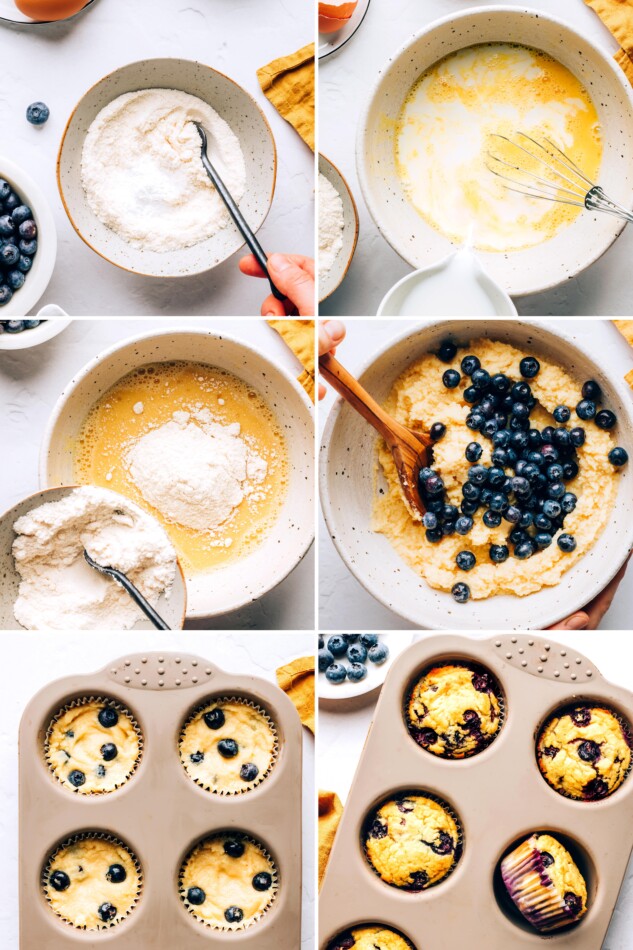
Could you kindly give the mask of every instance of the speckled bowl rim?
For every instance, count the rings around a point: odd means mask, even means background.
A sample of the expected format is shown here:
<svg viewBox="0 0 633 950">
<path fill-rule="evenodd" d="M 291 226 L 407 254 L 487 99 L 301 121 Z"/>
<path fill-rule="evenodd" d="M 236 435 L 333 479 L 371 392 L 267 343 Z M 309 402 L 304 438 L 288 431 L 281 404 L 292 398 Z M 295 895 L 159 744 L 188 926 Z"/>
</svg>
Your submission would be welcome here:
<svg viewBox="0 0 633 950">
<path fill-rule="evenodd" d="M 332 169 L 340 179 L 345 189 L 350 201 L 353 214 L 354 226 L 354 234 L 348 257 L 338 281 L 330 287 L 327 286 L 332 270 L 328 273 L 323 281 L 319 280 L 319 305 L 328 299 L 342 284 L 346 278 L 354 258 L 358 242 L 360 225 L 357 205 L 348 182 L 337 166 L 320 151 L 318 157 L 318 173 L 324 175 L 340 195 L 339 190 L 326 172 L 321 167 L 322 161 L 329 173 Z M 321 293 L 321 286 L 322 282 L 325 286 Z M 345 223 L 351 224 L 351 221 Z"/>
<path fill-rule="evenodd" d="M 59 194 L 68 219 L 76 233 L 87 246 L 102 258 L 125 272 L 148 278 L 174 280 L 187 279 L 198 274 L 207 273 L 226 261 L 245 246 L 246 242 L 242 237 L 241 242 L 233 251 L 206 267 L 177 274 L 156 274 L 125 266 L 113 260 L 103 251 L 94 246 L 82 232 L 72 215 L 62 186 L 61 165 L 66 138 L 78 110 L 86 97 L 95 90 L 97 86 L 110 80 L 120 71 L 134 66 L 144 67 L 155 61 L 170 60 L 174 63 L 185 62 L 199 66 L 219 76 L 237 88 L 250 102 L 257 111 L 270 138 L 273 155 L 272 181 L 267 210 L 255 233 L 263 226 L 271 209 L 276 187 L 278 167 L 278 158 L 276 142 L 270 125 L 263 111 L 254 98 L 246 89 L 226 74 L 204 63 L 179 57 L 155 57 L 150 59 L 131 62 L 112 70 L 94 83 L 85 91 L 74 107 L 65 125 L 56 158 L 56 177 Z"/>
</svg>

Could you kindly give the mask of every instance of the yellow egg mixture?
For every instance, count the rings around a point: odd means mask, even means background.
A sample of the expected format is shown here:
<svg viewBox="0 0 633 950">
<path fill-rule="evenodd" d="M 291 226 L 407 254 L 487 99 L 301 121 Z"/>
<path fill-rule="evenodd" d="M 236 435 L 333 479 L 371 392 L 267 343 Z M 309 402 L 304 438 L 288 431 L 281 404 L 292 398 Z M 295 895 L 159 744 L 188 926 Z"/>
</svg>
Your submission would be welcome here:
<svg viewBox="0 0 633 950">
<path fill-rule="evenodd" d="M 259 393 L 231 373 L 209 365 L 182 361 L 146 364 L 125 376 L 100 398 L 91 409 L 73 446 L 76 483 L 97 485 L 121 493 L 152 513 L 165 528 L 177 550 L 186 571 L 195 573 L 221 567 L 250 553 L 261 541 L 279 516 L 287 489 L 288 463 L 285 439 L 271 409 Z M 175 412 L 199 414 L 202 409 L 216 423 L 224 427 L 239 423 L 241 439 L 267 464 L 265 478 L 247 493 L 224 522 L 209 530 L 200 530 L 178 522 L 147 502 L 133 478 L 126 457 L 142 437 L 171 421 Z"/>
<path fill-rule="evenodd" d="M 396 134 L 396 157 L 398 172 L 410 201 L 430 225 L 459 244 L 469 239 L 479 249 L 501 252 L 531 247 L 553 237 L 577 218 L 581 209 L 514 193 L 490 169 L 489 151 L 516 165 L 519 158 L 525 167 L 543 176 L 543 167 L 491 136 L 499 134 L 515 138 L 520 131 L 542 142 L 546 137 L 565 153 L 595 182 L 602 159 L 601 130 L 597 111 L 585 87 L 565 66 L 541 51 L 518 45 L 491 43 L 469 47 L 449 55 L 432 66 L 418 80 L 405 99 Z"/>
</svg>

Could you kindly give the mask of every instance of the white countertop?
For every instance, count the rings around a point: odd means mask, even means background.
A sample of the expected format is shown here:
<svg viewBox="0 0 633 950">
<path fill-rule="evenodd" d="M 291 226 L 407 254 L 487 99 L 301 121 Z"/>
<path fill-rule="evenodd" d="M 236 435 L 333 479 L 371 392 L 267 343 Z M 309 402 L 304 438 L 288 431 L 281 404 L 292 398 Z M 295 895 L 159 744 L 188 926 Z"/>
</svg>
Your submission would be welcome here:
<svg viewBox="0 0 633 950">
<path fill-rule="evenodd" d="M 412 36 L 440 17 L 461 13 L 470 6 L 509 6 L 539 9 L 567 22 L 612 53 L 617 49 L 617 44 L 598 18 L 581 0 L 499 0 L 416 0 L 372 0 L 366 19 L 355 36 L 339 53 L 332 55 L 321 64 L 319 85 L 320 107 L 320 133 L 319 148 L 341 171 L 354 194 L 360 215 L 360 236 L 355 256 L 344 284 L 319 308 L 322 315 L 375 315 L 384 295 L 395 283 L 411 271 L 379 233 L 364 203 L 355 168 L 355 143 L 358 115 L 368 98 L 378 73 L 390 56 Z M 517 301 L 518 312 L 527 315 L 633 315 L 633 282 L 628 279 L 628 269 L 633 247 L 633 232 L 628 228 L 605 256 L 579 276 L 546 293 L 525 297 Z"/>
<path fill-rule="evenodd" d="M 57 635 L 26 632 L 17 636 L 0 635 L 0 660 L 5 670 L 12 670 L 14 674 L 6 677 L 3 692 L 3 714 L 0 732 L 0 869 L 4 883 L 3 899 L 0 903 L 0 929 L 3 950 L 18 950 L 18 733 L 21 716 L 26 705 L 37 692 L 53 680 L 72 674 L 86 674 L 94 672 L 125 653 L 161 650 L 178 651 L 183 649 L 183 635 L 165 632 L 112 634 L 105 637 L 88 636 L 82 633 Z M 222 668 L 239 675 L 257 675 L 275 683 L 275 669 L 297 657 L 312 654 L 315 640 L 311 634 L 268 633 L 265 637 L 246 633 L 197 633 L 187 638 L 186 649 L 211 659 Z M 302 950 L 313 950 L 316 889 L 314 809 L 314 739 L 307 729 L 303 728 L 303 907 Z"/>
<path fill-rule="evenodd" d="M 335 548 L 321 513 L 319 533 L 319 624 L 321 629 L 362 629 L 381 630 L 414 629 L 413 625 L 403 620 L 373 598 L 347 569 Z M 391 338 L 421 322 L 412 320 L 370 320 L 348 319 L 346 323 L 347 335 L 337 354 L 343 364 L 355 376 L 369 358 Z M 572 328 L 566 320 L 545 319 L 542 324 L 552 329 L 573 330 L 583 345 L 601 354 L 602 360 L 619 379 L 633 368 L 633 350 L 629 349 L 616 328 L 607 321 L 585 320 L 575 322 Z M 631 627 L 630 605 L 633 601 L 633 566 L 621 584 L 612 606 L 601 624 L 601 629 L 623 630 Z M 329 410 L 336 399 L 331 388 L 319 407 L 319 423 L 322 430 Z"/>
<path fill-rule="evenodd" d="M 0 511 L 5 511 L 23 498 L 41 488 L 38 478 L 38 460 L 41 443 L 52 407 L 75 373 L 89 361 L 114 343 L 153 329 L 204 326 L 239 339 L 258 349 L 295 376 L 301 369 L 297 360 L 278 335 L 262 319 L 214 319 L 208 318 L 131 320 L 115 319 L 74 320 L 67 329 L 49 341 L 28 349 L 0 351 L 0 438 L 5 460 L 0 469 Z M 219 629 L 312 629 L 314 624 L 314 546 L 293 572 L 276 588 L 254 603 L 234 613 L 210 620 L 188 622 L 188 628 Z"/>
<path fill-rule="evenodd" d="M 377 698 L 367 705 L 353 711 L 342 710 L 335 712 L 320 709 L 318 719 L 319 749 L 317 769 L 318 789 L 336 791 L 341 799 L 345 803 L 373 716 Z M 614 633 L 601 637 L 587 631 L 573 632 L 557 631 L 551 635 L 554 640 L 580 651 L 595 664 L 607 679 L 633 691 L 633 646 L 630 633 Z M 633 858 L 630 863 L 625 882 L 602 950 L 630 950 L 633 930 Z"/>
<path fill-rule="evenodd" d="M 0 118 L 2 125 L 0 152 L 26 169 L 39 183 L 52 206 L 59 236 L 58 260 L 50 286 L 38 306 L 55 303 L 72 315 L 101 314 L 258 314 L 267 290 L 263 281 L 243 277 L 236 267 L 242 251 L 213 270 L 196 278 L 171 280 L 149 279 L 124 272 L 97 256 L 77 235 L 66 217 L 57 189 L 55 170 L 58 147 L 69 115 L 83 94 L 106 74 L 130 62 L 157 57 L 178 57 L 201 61 L 230 76 L 254 97 L 271 126 L 278 150 L 278 178 L 272 209 L 258 236 L 266 250 L 314 255 L 313 181 L 315 156 L 262 94 L 255 70 L 277 58 L 294 52 L 314 39 L 313 18 L 310 3 L 292 3 L 282 0 L 197 0 L 179 3 L 170 0 L 100 0 L 70 22 L 48 26 L 13 28 L 0 24 L 3 76 Z M 48 123 L 37 130 L 26 121 L 25 110 L 30 102 L 44 100 L 52 111 Z"/>
</svg>

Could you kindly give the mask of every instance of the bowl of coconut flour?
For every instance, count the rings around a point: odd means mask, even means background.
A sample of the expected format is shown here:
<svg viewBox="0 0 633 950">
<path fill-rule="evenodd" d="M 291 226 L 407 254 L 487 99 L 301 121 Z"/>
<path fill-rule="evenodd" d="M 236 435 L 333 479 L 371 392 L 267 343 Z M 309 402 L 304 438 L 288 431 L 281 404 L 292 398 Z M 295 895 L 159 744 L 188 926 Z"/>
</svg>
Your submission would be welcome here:
<svg viewBox="0 0 633 950">
<path fill-rule="evenodd" d="M 57 171 L 60 194 L 69 219 L 80 237 L 98 254 L 123 269 L 146 276 L 165 277 L 188 276 L 213 269 L 245 244 L 200 162 L 200 140 L 194 120 L 205 126 L 209 140 L 208 154 L 253 230 L 257 231 L 267 216 L 274 192 L 276 173 L 276 148 L 270 127 L 253 98 L 230 78 L 203 64 L 183 59 L 155 59 L 132 63 L 111 73 L 86 92 L 70 116 L 59 150 Z"/>
<path fill-rule="evenodd" d="M 318 258 L 319 276 L 319 302 L 323 302 L 339 287 L 347 274 L 355 252 L 359 230 L 359 221 L 357 209 L 352 193 L 345 179 L 336 166 L 323 155 L 319 153 L 318 210 L 319 252 Z"/>
<path fill-rule="evenodd" d="M 0 628 L 5 629 L 60 630 L 109 630 L 154 629 L 129 596 L 116 581 L 97 572 L 84 561 L 84 549 L 100 564 L 118 569 L 126 574 L 172 629 L 182 629 L 186 610 L 186 588 L 174 546 L 158 522 L 134 503 L 112 491 L 92 486 L 70 486 L 42 491 L 23 500 L 0 518 L 0 571 L 4 579 L 0 600 Z"/>
<path fill-rule="evenodd" d="M 151 332 L 118 344 L 89 363 L 66 387 L 53 411 L 42 449 L 40 475 L 42 486 L 86 484 L 112 489 L 152 515 L 165 531 L 176 550 L 186 578 L 189 617 L 203 618 L 221 615 L 253 602 L 282 581 L 300 561 L 312 543 L 314 531 L 313 461 L 314 457 L 313 407 L 303 388 L 292 376 L 241 341 L 202 329 Z"/>
</svg>

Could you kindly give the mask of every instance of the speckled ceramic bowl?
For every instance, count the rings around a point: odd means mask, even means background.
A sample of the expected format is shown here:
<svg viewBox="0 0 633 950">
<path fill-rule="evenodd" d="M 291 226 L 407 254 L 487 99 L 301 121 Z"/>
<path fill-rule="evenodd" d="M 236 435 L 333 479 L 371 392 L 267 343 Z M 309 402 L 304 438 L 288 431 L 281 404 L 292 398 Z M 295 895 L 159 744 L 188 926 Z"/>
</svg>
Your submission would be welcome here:
<svg viewBox="0 0 633 950">
<path fill-rule="evenodd" d="M 240 140 L 246 164 L 246 193 L 240 203 L 240 208 L 254 232 L 259 229 L 267 216 L 274 193 L 276 174 L 276 147 L 269 125 L 253 98 L 230 78 L 206 65 L 183 59 L 154 59 L 132 63 L 109 74 L 87 91 L 70 116 L 60 147 L 57 166 L 58 184 L 62 201 L 71 223 L 81 238 L 102 257 L 125 270 L 146 276 L 161 277 L 183 277 L 211 270 L 245 244 L 241 234 L 232 222 L 212 237 L 191 247 L 163 254 L 136 248 L 124 241 L 97 218 L 89 207 L 81 181 L 81 162 L 84 139 L 93 120 L 104 107 L 122 94 L 148 88 L 164 88 L 182 90 L 207 102 L 225 119 Z"/>
<path fill-rule="evenodd" d="M 587 604 L 615 576 L 633 546 L 633 462 L 621 470 L 618 495 L 607 526 L 591 549 L 564 574 L 559 584 L 526 597 L 498 596 L 457 605 L 451 594 L 430 588 L 400 557 L 387 538 L 372 531 L 370 521 L 374 484 L 373 460 L 377 433 L 348 405 L 338 399 L 328 418 L 321 441 L 320 476 L 321 503 L 330 534 L 347 567 L 371 594 L 392 611 L 425 629 L 544 629 Z M 471 320 L 446 320 L 423 324 L 418 329 L 393 336 L 357 375 L 363 385 L 380 403 L 386 399 L 395 380 L 422 355 L 437 348 L 448 335 L 458 345 L 466 345 L 474 334 L 512 344 L 561 364 L 580 380 L 595 378 L 604 390 L 605 404 L 618 415 L 617 439 L 633 460 L 633 404 L 630 393 L 619 379 L 614 379 L 599 355 L 586 351 L 570 325 L 569 332 L 554 332 L 534 321 L 500 319 L 481 322 L 474 332 Z"/>
<path fill-rule="evenodd" d="M 0 587 L 0 631 L 23 629 L 14 616 L 13 609 L 18 593 L 20 577 L 16 570 L 12 550 L 15 534 L 13 527 L 16 520 L 42 504 L 59 501 L 71 493 L 73 485 L 62 488 L 53 488 L 38 492 L 24 499 L 0 517 L 0 576 L 2 580 Z M 182 629 L 186 613 L 187 593 L 182 570 L 179 563 L 170 597 L 161 596 L 156 609 L 171 629 Z M 155 630 L 154 625 L 139 611 L 139 621 L 134 625 L 133 630 Z"/>
<path fill-rule="evenodd" d="M 323 155 L 319 153 L 319 173 L 325 177 L 340 195 L 343 205 L 344 225 L 343 238 L 343 245 L 330 270 L 324 278 L 319 281 L 319 303 L 323 302 L 339 287 L 345 278 L 353 259 L 357 244 L 359 231 L 359 221 L 357 209 L 353 196 L 347 182 L 337 167 Z"/>
<path fill-rule="evenodd" d="M 424 220 L 407 198 L 396 170 L 395 141 L 398 117 L 410 89 L 425 70 L 449 53 L 483 42 L 513 42 L 538 48 L 556 58 L 581 80 L 593 97 L 603 129 L 604 154 L 599 179 L 611 196 L 628 208 L 633 205 L 633 89 L 610 55 L 566 24 L 548 15 L 525 8 L 488 6 L 470 9 L 434 22 L 391 57 L 382 70 L 359 122 L 357 142 L 357 160 L 360 182 L 369 211 L 385 239 L 414 269 L 427 267 L 449 254 L 454 245 Z M 620 233 L 625 223 L 616 218 L 586 211 L 551 240 L 525 250 L 506 253 L 479 252 L 480 260 L 491 277 L 513 296 L 544 291 L 581 272 L 604 253 Z"/>
<path fill-rule="evenodd" d="M 72 484 L 74 480 L 73 444 L 89 410 L 96 400 L 127 373 L 147 363 L 171 360 L 187 360 L 201 362 L 227 370 L 255 388 L 269 405 L 285 435 L 289 462 L 289 475 L 286 497 L 277 521 L 255 549 L 245 557 L 211 572 L 193 573 L 187 576 L 188 616 L 197 618 L 217 616 L 251 603 L 282 581 L 302 559 L 312 543 L 314 532 L 314 433 L 312 403 L 301 385 L 287 372 L 241 341 L 205 330 L 184 328 L 180 330 L 153 331 L 118 343 L 92 360 L 69 382 L 52 411 L 40 455 L 40 482 L 43 487 Z"/>
</svg>

